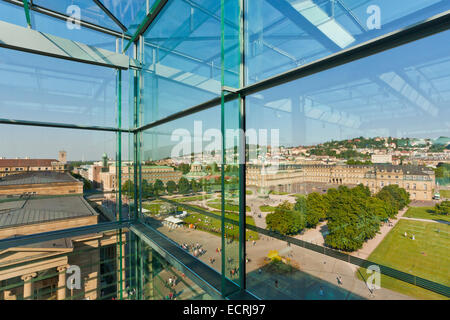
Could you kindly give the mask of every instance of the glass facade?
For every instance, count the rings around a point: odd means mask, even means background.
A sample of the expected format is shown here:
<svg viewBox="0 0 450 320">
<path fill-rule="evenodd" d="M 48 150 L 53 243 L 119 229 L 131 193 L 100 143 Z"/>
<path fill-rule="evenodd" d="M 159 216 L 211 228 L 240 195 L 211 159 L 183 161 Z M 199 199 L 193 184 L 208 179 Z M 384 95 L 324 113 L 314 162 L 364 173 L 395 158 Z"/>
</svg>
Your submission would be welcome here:
<svg viewBox="0 0 450 320">
<path fill-rule="evenodd" d="M 214 300 L 218 299 L 279 300 L 398 300 L 421 299 L 445 300 L 450 297 L 449 227 L 450 189 L 450 57 L 445 43 L 449 43 L 450 5 L 445 0 L 391 1 L 347 0 L 140 0 L 38 1 L 0 0 L 0 300 Z"/>
</svg>

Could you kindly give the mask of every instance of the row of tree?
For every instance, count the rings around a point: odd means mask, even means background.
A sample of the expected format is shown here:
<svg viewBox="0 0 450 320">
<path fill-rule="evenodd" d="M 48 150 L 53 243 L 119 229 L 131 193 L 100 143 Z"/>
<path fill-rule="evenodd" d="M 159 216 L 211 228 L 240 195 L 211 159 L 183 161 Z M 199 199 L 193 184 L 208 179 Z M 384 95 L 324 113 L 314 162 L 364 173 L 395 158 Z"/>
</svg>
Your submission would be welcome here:
<svg viewBox="0 0 450 320">
<path fill-rule="evenodd" d="M 169 194 L 179 193 L 177 194 L 188 194 L 203 191 L 211 191 L 213 188 L 221 185 L 221 178 L 219 177 L 212 179 L 189 180 L 182 176 L 177 184 L 171 180 L 166 182 L 166 184 L 158 178 L 153 184 L 144 179 L 142 182 L 142 196 L 147 197 L 155 195 L 160 195 L 166 192 Z M 123 184 L 122 189 L 123 193 L 129 196 L 133 196 L 135 187 L 133 181 L 128 180 Z M 225 182 L 226 184 L 238 187 L 238 176 L 230 176 Z"/>
<path fill-rule="evenodd" d="M 284 202 L 277 207 L 274 212 L 266 216 L 267 228 L 285 235 L 294 235 L 306 228 L 314 228 L 322 221 L 327 220 L 328 232 L 324 242 L 331 247 L 346 251 L 353 251 L 361 248 L 364 242 L 374 237 L 379 230 L 381 222 L 393 217 L 410 202 L 408 193 L 396 185 L 385 186 L 380 192 L 372 196 L 369 188 L 362 185 L 351 189 L 345 186 L 340 186 L 336 189 L 329 189 L 326 194 L 312 193 L 305 197 L 299 197 L 295 204 Z"/>
<path fill-rule="evenodd" d="M 202 185 L 198 182 L 194 180 L 189 181 L 189 180 L 183 177 L 179 180 L 178 184 L 171 180 L 165 184 L 161 179 L 156 179 L 154 183 L 151 183 L 144 179 L 142 182 L 142 196 L 147 197 L 156 195 L 160 195 L 166 192 L 169 194 L 179 193 L 180 194 L 189 194 L 192 192 L 197 192 L 202 189 Z M 131 180 L 128 180 L 123 184 L 122 189 L 123 193 L 129 196 L 134 196 L 134 192 L 135 186 Z"/>
</svg>

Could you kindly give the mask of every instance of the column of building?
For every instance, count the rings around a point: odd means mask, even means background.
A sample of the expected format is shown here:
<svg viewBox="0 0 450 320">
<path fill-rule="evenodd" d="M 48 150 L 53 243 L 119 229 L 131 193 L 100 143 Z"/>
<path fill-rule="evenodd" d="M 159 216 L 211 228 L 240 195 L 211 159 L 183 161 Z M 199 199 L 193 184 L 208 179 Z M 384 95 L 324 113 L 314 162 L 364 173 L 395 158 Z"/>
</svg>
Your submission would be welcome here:
<svg viewBox="0 0 450 320">
<path fill-rule="evenodd" d="M 58 267 L 57 266 L 58 276 L 58 283 L 57 296 L 57 300 L 65 300 L 66 296 L 66 271 L 69 266 L 67 265 L 63 265 Z"/>
<path fill-rule="evenodd" d="M 25 275 L 24 275 L 20 278 L 24 281 L 23 294 L 23 298 L 29 300 L 33 298 L 32 296 L 33 290 L 33 285 L 32 278 L 36 277 L 37 275 L 37 273 L 30 273 Z"/>
</svg>

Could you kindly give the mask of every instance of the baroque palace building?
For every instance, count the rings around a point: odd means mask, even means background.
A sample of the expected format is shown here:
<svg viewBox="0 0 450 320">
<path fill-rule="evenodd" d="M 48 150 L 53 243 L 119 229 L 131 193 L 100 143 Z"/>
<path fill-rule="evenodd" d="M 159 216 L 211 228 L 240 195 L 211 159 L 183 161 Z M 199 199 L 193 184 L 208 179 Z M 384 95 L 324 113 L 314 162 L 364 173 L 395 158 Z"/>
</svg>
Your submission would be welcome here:
<svg viewBox="0 0 450 320">
<path fill-rule="evenodd" d="M 433 170 L 423 166 L 405 165 L 378 164 L 370 165 L 314 165 L 282 164 L 277 167 L 265 168 L 259 165 L 251 165 L 247 166 L 247 186 L 252 186 L 263 192 L 269 190 L 273 190 L 293 193 L 296 192 L 305 192 L 305 186 L 310 183 L 327 188 L 341 185 L 354 186 L 361 184 L 368 187 L 372 193 L 378 192 L 385 186 L 396 184 L 410 193 L 411 200 L 432 200 L 433 192 L 435 185 L 435 178 Z"/>
</svg>

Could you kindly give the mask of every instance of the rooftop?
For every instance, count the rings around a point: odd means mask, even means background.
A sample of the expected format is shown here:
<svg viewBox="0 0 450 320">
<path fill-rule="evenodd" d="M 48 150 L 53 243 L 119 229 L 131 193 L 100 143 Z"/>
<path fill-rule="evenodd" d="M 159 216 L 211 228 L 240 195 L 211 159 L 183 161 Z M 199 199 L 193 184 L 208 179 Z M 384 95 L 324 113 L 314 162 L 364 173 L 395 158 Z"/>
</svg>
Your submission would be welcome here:
<svg viewBox="0 0 450 320">
<path fill-rule="evenodd" d="M 59 197 L 39 199 L 31 199 L 24 201 L 20 201 L 0 203 L 0 228 L 40 223 L 57 220 L 75 218 L 86 216 L 96 216 L 98 214 L 87 202 L 82 196 L 63 196 Z M 17 205 L 13 207 L 12 203 Z"/>
<path fill-rule="evenodd" d="M 14 174 L 10 175 L 0 178 L 0 186 L 16 185 L 37 184 L 45 184 L 63 182 L 80 182 L 68 173 L 55 172 L 47 171 L 33 171 L 31 172 L 27 172 Z"/>
<path fill-rule="evenodd" d="M 28 167 L 26 166 L 34 167 L 38 167 L 51 166 L 52 162 L 59 162 L 58 160 L 54 159 L 0 159 L 0 167 Z"/>
</svg>

